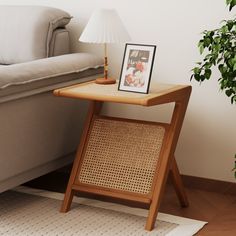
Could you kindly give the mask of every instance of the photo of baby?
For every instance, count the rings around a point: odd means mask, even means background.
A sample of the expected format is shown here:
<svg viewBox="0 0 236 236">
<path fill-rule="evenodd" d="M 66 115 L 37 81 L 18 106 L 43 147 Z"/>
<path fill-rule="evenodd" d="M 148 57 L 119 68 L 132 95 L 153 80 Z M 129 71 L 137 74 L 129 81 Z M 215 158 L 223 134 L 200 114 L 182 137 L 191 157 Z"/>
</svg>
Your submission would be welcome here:
<svg viewBox="0 0 236 236">
<path fill-rule="evenodd" d="M 123 62 L 121 70 L 120 79 L 119 83 L 118 90 L 125 91 L 141 93 L 148 93 L 152 71 L 153 63 L 155 57 L 156 45 L 133 44 L 127 43 L 125 48 Z"/>
<path fill-rule="evenodd" d="M 130 50 L 128 61 L 127 69 L 126 71 L 124 84 L 125 86 L 138 87 L 143 87 L 145 83 L 145 81 L 147 70 L 147 65 L 149 58 L 150 51 L 140 50 Z"/>
</svg>

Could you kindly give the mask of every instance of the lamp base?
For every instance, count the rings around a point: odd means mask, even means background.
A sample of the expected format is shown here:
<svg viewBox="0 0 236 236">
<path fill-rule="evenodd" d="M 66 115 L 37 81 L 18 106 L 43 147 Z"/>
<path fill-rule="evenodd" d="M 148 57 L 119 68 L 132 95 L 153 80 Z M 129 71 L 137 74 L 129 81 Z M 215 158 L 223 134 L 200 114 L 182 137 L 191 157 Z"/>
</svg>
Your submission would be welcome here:
<svg viewBox="0 0 236 236">
<path fill-rule="evenodd" d="M 111 78 L 106 78 L 108 79 L 104 78 L 97 78 L 95 81 L 95 83 L 100 84 L 106 85 L 111 84 L 115 84 L 116 82 L 116 80 Z"/>
</svg>

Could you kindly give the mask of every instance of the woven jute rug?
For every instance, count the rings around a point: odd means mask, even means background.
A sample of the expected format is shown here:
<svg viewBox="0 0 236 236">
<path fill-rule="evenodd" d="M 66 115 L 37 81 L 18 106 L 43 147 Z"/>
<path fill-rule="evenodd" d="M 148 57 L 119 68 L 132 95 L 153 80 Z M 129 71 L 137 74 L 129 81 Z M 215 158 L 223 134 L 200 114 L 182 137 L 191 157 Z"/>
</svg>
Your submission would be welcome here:
<svg viewBox="0 0 236 236">
<path fill-rule="evenodd" d="M 9 236 L 58 236 L 114 236 L 132 236 L 147 235 L 154 236 L 179 236 L 189 236 L 194 234 L 204 226 L 207 222 L 198 221 L 159 213 L 154 230 L 150 232 L 144 230 L 146 220 L 147 210 L 132 208 L 115 204 L 80 198 L 75 197 L 71 209 L 67 214 L 59 213 L 59 209 L 61 204 L 62 194 L 20 187 L 12 191 L 8 191 L 0 194 L 0 235 Z"/>
</svg>

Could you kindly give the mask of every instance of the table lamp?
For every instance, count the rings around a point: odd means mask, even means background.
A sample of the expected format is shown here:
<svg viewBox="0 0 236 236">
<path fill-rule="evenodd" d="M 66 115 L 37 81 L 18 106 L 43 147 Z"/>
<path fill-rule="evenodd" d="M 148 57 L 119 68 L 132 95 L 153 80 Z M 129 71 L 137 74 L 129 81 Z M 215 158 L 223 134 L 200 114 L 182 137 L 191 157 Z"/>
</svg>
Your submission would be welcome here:
<svg viewBox="0 0 236 236">
<path fill-rule="evenodd" d="M 93 13 L 79 39 L 79 41 L 83 42 L 92 43 L 104 44 L 105 53 L 104 62 L 104 78 L 98 78 L 95 82 L 99 84 L 112 84 L 116 83 L 116 79 L 108 78 L 108 70 L 107 47 L 107 43 L 122 43 L 130 40 L 130 37 L 123 24 L 115 9 L 99 9 Z"/>
</svg>

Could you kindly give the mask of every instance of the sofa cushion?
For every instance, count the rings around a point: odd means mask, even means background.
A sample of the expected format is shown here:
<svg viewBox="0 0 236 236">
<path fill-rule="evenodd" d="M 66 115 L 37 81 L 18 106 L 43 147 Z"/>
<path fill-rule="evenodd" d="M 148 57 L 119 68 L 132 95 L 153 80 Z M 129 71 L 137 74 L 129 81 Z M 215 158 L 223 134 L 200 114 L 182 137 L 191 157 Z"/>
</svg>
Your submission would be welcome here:
<svg viewBox="0 0 236 236">
<path fill-rule="evenodd" d="M 70 22 L 71 16 L 66 12 L 62 10 L 48 7 L 40 6 L 0 6 L 0 64 L 13 64 L 18 63 L 44 58 L 49 56 L 49 47 L 53 32 L 53 31 L 59 27 L 63 27 Z"/>
<path fill-rule="evenodd" d="M 0 68 L 0 103 L 8 100 L 8 96 L 17 95 L 14 97 L 22 97 L 22 94 L 18 94 L 27 92 L 27 95 L 48 90 L 48 87 L 50 90 L 62 85 L 58 84 L 70 82 L 75 83 L 74 81 L 86 77 L 101 73 L 103 72 L 103 59 L 94 55 L 87 53 L 76 53 L 59 56 L 47 58 L 29 62 L 22 63 L 1 67 Z"/>
</svg>

